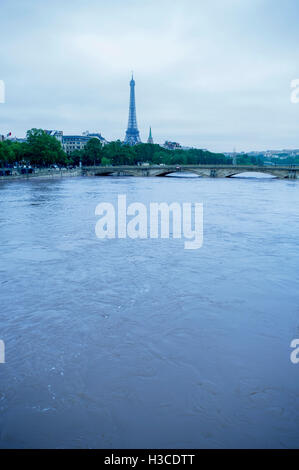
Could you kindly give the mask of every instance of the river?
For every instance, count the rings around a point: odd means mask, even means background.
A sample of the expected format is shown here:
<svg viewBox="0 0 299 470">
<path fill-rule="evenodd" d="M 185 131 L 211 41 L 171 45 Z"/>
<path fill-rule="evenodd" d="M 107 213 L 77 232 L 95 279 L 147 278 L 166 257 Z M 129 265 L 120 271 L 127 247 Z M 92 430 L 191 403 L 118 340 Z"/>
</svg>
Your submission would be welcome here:
<svg viewBox="0 0 299 470">
<path fill-rule="evenodd" d="M 299 236 L 299 182 L 266 178 L 195 178 L 76 177 L 69 178 L 0 182 L 0 235 L 1 249 L 0 282 L 1 288 L 0 337 L 5 343 L 5 364 L 0 364 L 0 448 L 274 448 L 299 447 L 299 365 L 290 361 L 290 342 L 299 336 L 299 267 L 298 258 Z M 98 239 L 95 234 L 95 207 L 101 202 L 115 202 L 118 194 L 126 194 L 129 202 L 202 202 L 204 209 L 204 244 L 199 250 L 185 250 L 182 239 Z"/>
</svg>

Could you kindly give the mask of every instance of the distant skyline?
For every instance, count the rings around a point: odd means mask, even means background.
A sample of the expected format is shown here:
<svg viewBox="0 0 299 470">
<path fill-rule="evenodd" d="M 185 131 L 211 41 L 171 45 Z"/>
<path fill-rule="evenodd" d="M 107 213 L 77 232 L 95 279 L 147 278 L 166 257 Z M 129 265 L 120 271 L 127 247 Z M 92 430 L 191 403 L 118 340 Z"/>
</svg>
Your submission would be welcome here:
<svg viewBox="0 0 299 470">
<path fill-rule="evenodd" d="M 0 52 L 1 56 L 0 80 L 4 80 L 6 89 L 6 102 L 0 105 L 0 134 L 12 133 L 22 138 L 31 127 L 63 130 L 65 134 L 81 133 L 86 130 L 100 132 L 108 140 L 124 139 L 128 120 L 129 84 L 133 69 L 136 86 L 136 105 L 138 125 L 142 142 L 147 142 L 150 125 L 156 143 L 162 143 L 166 140 L 177 141 L 186 146 L 193 146 L 219 152 L 244 151 L 289 148 L 299 148 L 299 104 L 291 103 L 291 81 L 299 77 L 299 35 L 298 31 L 299 1 L 293 0 L 276 1 L 268 0 L 119 0 L 108 2 L 100 0 L 45 1 L 31 0 L 1 0 Z"/>
</svg>

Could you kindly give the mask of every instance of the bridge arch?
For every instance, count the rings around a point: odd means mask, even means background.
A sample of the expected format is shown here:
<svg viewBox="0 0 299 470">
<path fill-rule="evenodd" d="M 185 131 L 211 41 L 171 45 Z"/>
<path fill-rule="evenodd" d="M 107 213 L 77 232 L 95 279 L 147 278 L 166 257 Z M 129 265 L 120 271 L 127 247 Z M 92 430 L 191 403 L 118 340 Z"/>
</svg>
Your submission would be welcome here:
<svg viewBox="0 0 299 470">
<path fill-rule="evenodd" d="M 157 172 L 155 176 L 161 177 L 165 177 L 171 175 L 181 174 L 186 175 L 191 174 L 199 177 L 200 176 L 197 170 L 195 169 L 191 169 L 185 170 L 180 168 L 176 168 L 178 169 L 162 170 Z M 188 177 L 187 175 L 186 177 Z"/>
<path fill-rule="evenodd" d="M 244 170 L 234 171 L 226 175 L 227 178 L 230 178 L 235 176 L 240 177 L 266 177 L 264 176 L 271 178 L 278 178 L 278 175 L 273 172 L 266 170 L 264 171 L 260 169 L 258 171 L 250 170 L 246 170 L 248 169 Z M 251 176 L 252 172 L 255 175 Z"/>
<path fill-rule="evenodd" d="M 94 175 L 95 176 L 108 176 L 113 175 L 114 172 L 112 171 L 106 172 L 102 172 L 103 171 L 99 172 L 95 172 Z"/>
<path fill-rule="evenodd" d="M 97 177 L 106 176 L 135 176 L 135 172 L 126 170 L 122 171 L 115 171 L 117 170 L 112 171 L 108 170 L 110 171 L 100 171 L 95 173 L 94 176 L 99 176 Z"/>
</svg>

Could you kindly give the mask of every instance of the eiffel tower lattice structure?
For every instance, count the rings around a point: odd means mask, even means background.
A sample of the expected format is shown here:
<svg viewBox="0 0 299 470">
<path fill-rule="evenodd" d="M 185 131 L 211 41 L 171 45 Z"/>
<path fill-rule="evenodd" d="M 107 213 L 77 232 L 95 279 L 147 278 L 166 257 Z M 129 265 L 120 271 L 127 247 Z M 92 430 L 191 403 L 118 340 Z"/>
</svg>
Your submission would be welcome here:
<svg viewBox="0 0 299 470">
<path fill-rule="evenodd" d="M 136 111 L 135 94 L 135 82 L 132 73 L 132 77 L 130 83 L 130 97 L 129 110 L 128 127 L 126 131 L 126 134 L 124 142 L 129 145 L 133 145 L 137 144 L 141 142 L 137 125 Z"/>
</svg>

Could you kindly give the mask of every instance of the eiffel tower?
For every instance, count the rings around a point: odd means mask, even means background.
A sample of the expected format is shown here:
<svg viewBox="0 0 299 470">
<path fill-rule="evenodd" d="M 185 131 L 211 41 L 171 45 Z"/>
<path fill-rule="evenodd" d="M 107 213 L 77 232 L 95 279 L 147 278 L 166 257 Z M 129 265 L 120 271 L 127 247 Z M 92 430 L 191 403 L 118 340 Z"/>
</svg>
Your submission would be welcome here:
<svg viewBox="0 0 299 470">
<path fill-rule="evenodd" d="M 135 98 L 135 82 L 133 78 L 133 74 L 132 72 L 132 77 L 130 83 L 130 97 L 129 112 L 128 127 L 126 131 L 126 134 L 124 142 L 128 145 L 133 145 L 137 144 L 141 142 L 139 134 L 139 131 L 137 127 L 136 111 Z"/>
</svg>

